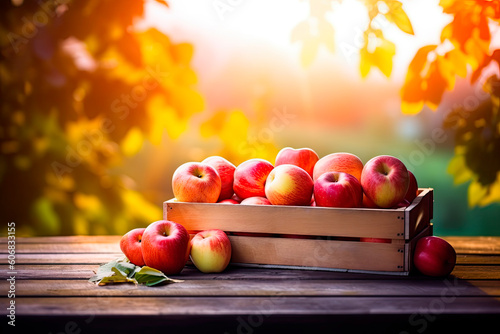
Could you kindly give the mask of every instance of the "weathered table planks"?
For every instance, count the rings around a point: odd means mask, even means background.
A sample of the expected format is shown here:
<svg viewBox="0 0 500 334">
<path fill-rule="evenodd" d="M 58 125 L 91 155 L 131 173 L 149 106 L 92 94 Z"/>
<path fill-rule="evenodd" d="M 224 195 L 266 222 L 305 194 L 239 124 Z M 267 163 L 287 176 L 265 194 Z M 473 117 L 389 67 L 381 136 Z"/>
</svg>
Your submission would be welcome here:
<svg viewBox="0 0 500 334">
<path fill-rule="evenodd" d="M 463 332 L 469 330 L 480 333 L 484 329 L 497 325 L 500 315 L 500 237 L 446 237 L 458 252 L 458 264 L 450 277 L 437 279 L 415 275 L 407 277 L 320 271 L 230 267 L 221 274 L 203 274 L 188 265 L 180 275 L 172 276 L 185 282 L 156 287 L 135 286 L 126 284 L 99 287 L 87 282 L 99 265 L 122 255 L 119 249 L 119 236 L 73 236 L 69 237 L 37 237 L 16 239 L 15 291 L 16 327 L 8 326 L 8 317 L 2 316 L 2 333 L 11 333 L 34 329 L 38 333 L 94 333 L 102 332 L 127 333 L 149 332 L 188 333 L 192 331 L 223 333 L 308 332 L 385 332 L 402 333 Z M 11 299 L 6 296 L 9 289 L 6 238 L 0 238 L 0 275 L 1 307 L 4 313 Z"/>
</svg>

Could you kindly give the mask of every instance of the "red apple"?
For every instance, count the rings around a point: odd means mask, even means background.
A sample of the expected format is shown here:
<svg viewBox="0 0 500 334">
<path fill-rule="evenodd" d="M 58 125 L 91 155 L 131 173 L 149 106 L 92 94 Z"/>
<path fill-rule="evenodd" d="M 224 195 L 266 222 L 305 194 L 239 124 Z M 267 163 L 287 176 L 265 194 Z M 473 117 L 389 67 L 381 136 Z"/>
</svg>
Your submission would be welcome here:
<svg viewBox="0 0 500 334">
<path fill-rule="evenodd" d="M 432 276 L 441 277 L 449 275 L 453 270 L 456 263 L 456 253 L 453 247 L 445 240 L 435 236 L 428 236 L 419 239 L 416 245 L 414 253 L 414 263 L 416 268 L 425 275 Z"/>
<path fill-rule="evenodd" d="M 267 198 L 258 196 L 253 196 L 255 197 L 250 197 L 243 200 L 240 204 L 245 205 L 272 205 L 270 201 Z"/>
<path fill-rule="evenodd" d="M 300 167 L 306 171 L 312 178 L 313 174 L 314 167 L 317 162 L 319 158 L 316 152 L 311 149 L 307 148 L 294 149 L 289 147 L 286 147 L 279 151 L 276 157 L 275 166 L 286 164 L 291 164 Z"/>
<path fill-rule="evenodd" d="M 267 178 L 265 188 L 265 193 L 268 200 L 274 205 L 290 205 L 305 206 L 310 204 L 312 196 L 314 184 L 310 175 L 303 169 L 297 166 L 289 164 L 285 164 L 276 167 L 271 171 Z"/>
<path fill-rule="evenodd" d="M 342 207 L 346 208 L 361 207 L 362 203 L 363 194 L 361 185 L 355 177 L 347 173 L 339 172 L 326 172 L 317 179 L 314 184 L 314 195 L 317 206 L 326 207 Z"/>
<path fill-rule="evenodd" d="M 381 208 L 389 208 L 394 207 L 404 199 L 408 189 L 409 181 L 409 174 L 404 164 L 398 159 L 392 156 L 382 155 L 373 158 L 367 162 L 363 169 L 361 177 L 361 184 L 366 195 L 374 204 Z"/>
<path fill-rule="evenodd" d="M 234 191 L 239 198 L 243 199 L 255 196 L 265 197 L 265 185 L 267 177 L 274 167 L 271 163 L 263 159 L 250 159 L 240 164 L 236 169 L 234 175 L 234 182 L 233 187 Z"/>
<path fill-rule="evenodd" d="M 141 241 L 145 228 L 137 228 L 128 232 L 121 238 L 120 243 L 120 248 L 124 254 L 129 260 L 132 263 L 138 266 L 145 266 L 144 260 L 142 254 L 141 245 Z"/>
<path fill-rule="evenodd" d="M 231 257 L 231 244 L 229 239 L 223 231 L 216 229 L 208 230 L 197 233 L 190 242 L 191 248 L 190 258 L 194 265 L 201 271 L 205 273 L 216 273 L 221 272 L 226 268 L 230 261 Z"/>
<path fill-rule="evenodd" d="M 215 169 L 208 164 L 195 162 L 188 162 L 178 167 L 173 175 L 172 182 L 173 193 L 176 199 L 181 202 L 199 202 L 216 203 L 221 192 L 221 178 Z"/>
<path fill-rule="evenodd" d="M 375 238 L 361 237 L 360 240 L 362 242 L 366 242 L 383 243 L 391 243 L 391 239 L 381 238 Z"/>
<path fill-rule="evenodd" d="M 233 200 L 238 202 L 239 203 L 243 200 L 235 194 L 232 194 L 234 195 L 230 198 Z"/>
<path fill-rule="evenodd" d="M 378 208 L 376 204 L 371 201 L 366 195 L 367 194 L 363 193 L 363 199 L 362 204 L 363 202 L 363 207 L 368 208 Z"/>
<path fill-rule="evenodd" d="M 418 191 L 418 184 L 416 178 L 412 172 L 408 170 L 409 178 L 409 185 L 408 190 L 405 196 L 405 199 L 411 204 L 416 197 L 417 197 Z"/>
<path fill-rule="evenodd" d="M 225 204 L 239 204 L 241 203 L 233 199 L 225 199 L 223 200 L 222 200 L 216 203 Z"/>
<path fill-rule="evenodd" d="M 316 181 L 323 173 L 328 172 L 342 172 L 347 173 L 352 175 L 360 181 L 361 179 L 361 173 L 363 169 L 363 164 L 361 160 L 355 155 L 350 153 L 339 152 L 330 154 L 320 159 L 316 164 L 314 168 L 313 176 L 313 180 Z"/>
<path fill-rule="evenodd" d="M 167 275 L 176 274 L 180 273 L 186 263 L 186 254 L 190 237 L 187 231 L 182 225 L 166 220 L 161 220 L 152 223 L 147 227 L 143 234 L 141 246 L 143 258 L 146 265 L 162 271 Z"/>
<path fill-rule="evenodd" d="M 234 172 L 236 168 L 233 164 L 224 158 L 219 156 L 211 156 L 202 161 L 202 163 L 205 163 L 213 167 L 218 173 L 221 179 L 221 192 L 218 199 L 219 202 L 225 199 L 229 199 L 233 196 L 234 192 L 233 190 Z"/>
</svg>

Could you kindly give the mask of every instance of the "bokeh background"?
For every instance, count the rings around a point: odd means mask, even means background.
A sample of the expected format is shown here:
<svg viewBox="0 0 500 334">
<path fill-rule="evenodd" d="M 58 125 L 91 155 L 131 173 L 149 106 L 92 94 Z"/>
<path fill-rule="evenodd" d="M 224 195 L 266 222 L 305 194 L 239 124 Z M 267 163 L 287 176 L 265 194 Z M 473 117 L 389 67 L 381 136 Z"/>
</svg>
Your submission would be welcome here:
<svg viewBox="0 0 500 334">
<path fill-rule="evenodd" d="M 273 162 L 281 147 L 310 147 L 321 156 L 340 151 L 355 153 L 365 162 L 376 155 L 389 154 L 399 157 L 416 176 L 421 187 L 435 188 L 434 221 L 435 235 L 500 235 L 500 87 L 498 79 L 500 3 L 493 1 L 405 0 L 211 1 L 61 0 L 31 1 L 13 0 L 0 3 L 0 99 L 1 103 L 0 146 L 0 221 L 16 221 L 16 235 L 121 234 L 161 218 L 161 202 L 172 198 L 171 178 L 175 168 L 186 161 L 200 161 L 211 155 L 221 155 L 236 164 L 255 156 Z"/>
</svg>

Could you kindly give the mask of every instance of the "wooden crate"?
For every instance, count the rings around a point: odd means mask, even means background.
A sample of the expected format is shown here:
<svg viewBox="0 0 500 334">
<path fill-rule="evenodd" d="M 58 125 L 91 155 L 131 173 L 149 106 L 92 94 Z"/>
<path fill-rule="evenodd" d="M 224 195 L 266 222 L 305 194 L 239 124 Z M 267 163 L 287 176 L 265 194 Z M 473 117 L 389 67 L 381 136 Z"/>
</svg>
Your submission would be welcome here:
<svg viewBox="0 0 500 334">
<path fill-rule="evenodd" d="M 171 200 L 163 203 L 164 218 L 181 224 L 192 233 L 197 231 L 216 228 L 223 230 L 230 235 L 233 250 L 232 263 L 252 265 L 285 266 L 296 268 L 316 268 L 349 271 L 366 271 L 399 274 L 408 274 L 412 268 L 412 254 L 416 240 L 423 236 L 432 235 L 433 188 L 420 188 L 418 197 L 406 208 L 392 209 L 336 208 L 285 206 L 242 205 L 178 202 Z M 391 243 L 362 242 L 359 238 L 377 238 L 390 239 Z"/>
</svg>

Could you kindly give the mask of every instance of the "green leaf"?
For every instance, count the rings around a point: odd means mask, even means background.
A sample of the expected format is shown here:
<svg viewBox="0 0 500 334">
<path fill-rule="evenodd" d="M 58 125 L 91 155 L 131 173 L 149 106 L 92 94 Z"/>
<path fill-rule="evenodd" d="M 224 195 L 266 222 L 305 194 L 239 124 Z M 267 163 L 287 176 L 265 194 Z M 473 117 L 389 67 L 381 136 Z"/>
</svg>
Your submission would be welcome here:
<svg viewBox="0 0 500 334">
<path fill-rule="evenodd" d="M 117 262 L 114 268 L 115 268 L 120 271 L 120 272 L 123 276 L 132 277 L 134 276 L 135 270 L 137 266 L 129 262 Z"/>
<path fill-rule="evenodd" d="M 133 264 L 126 258 L 119 258 L 102 265 L 98 269 L 95 275 L 90 278 L 89 282 L 99 285 L 104 285 L 114 283 L 127 283 L 142 284 L 148 286 L 153 286 L 162 283 L 171 283 L 182 282 L 182 280 L 169 279 L 164 273 L 156 269 L 146 266 L 141 267 Z"/>
<path fill-rule="evenodd" d="M 163 272 L 147 266 L 145 266 L 135 273 L 135 278 L 139 284 L 143 284 L 147 286 L 153 286 L 161 283 L 165 283 L 169 284 L 171 283 L 182 282 L 182 280 L 176 280 L 168 278 Z"/>
<path fill-rule="evenodd" d="M 112 274 L 104 277 L 98 282 L 98 285 L 105 285 L 111 283 L 132 283 L 137 284 L 137 282 L 134 278 L 130 278 L 122 273 L 122 272 L 115 267 L 113 267 L 112 269 L 111 267 Z"/>
</svg>

